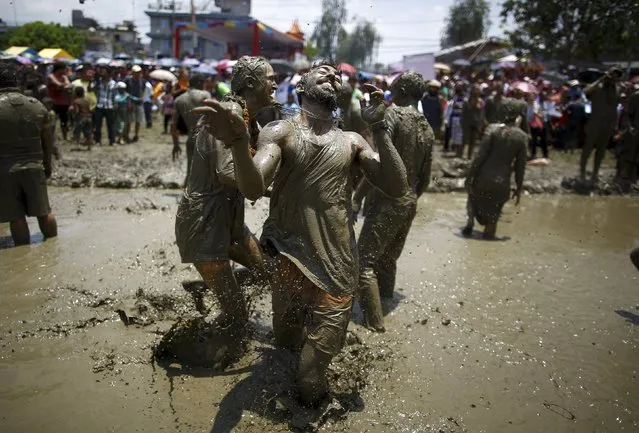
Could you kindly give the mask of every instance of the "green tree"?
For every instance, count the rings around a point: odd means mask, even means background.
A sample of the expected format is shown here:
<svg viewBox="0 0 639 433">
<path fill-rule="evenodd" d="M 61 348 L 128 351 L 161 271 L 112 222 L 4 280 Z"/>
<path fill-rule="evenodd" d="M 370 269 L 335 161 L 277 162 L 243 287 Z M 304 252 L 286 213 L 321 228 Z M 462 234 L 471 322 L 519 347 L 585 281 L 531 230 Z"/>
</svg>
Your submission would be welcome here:
<svg viewBox="0 0 639 433">
<path fill-rule="evenodd" d="M 310 40 L 317 48 L 319 56 L 328 59 L 334 60 L 337 52 L 338 44 L 344 37 L 345 32 L 343 25 L 347 18 L 347 13 L 345 0 L 322 0 L 322 14 L 319 22 L 312 33 Z"/>
<path fill-rule="evenodd" d="M 319 50 L 311 43 L 309 42 L 305 44 L 303 53 L 305 54 L 308 59 L 314 59 L 318 56 Z"/>
<path fill-rule="evenodd" d="M 491 24 L 490 17 L 490 8 L 489 3 L 485 0 L 457 0 L 450 6 L 448 15 L 444 29 L 440 41 L 442 48 L 459 45 L 485 37 Z"/>
<path fill-rule="evenodd" d="M 616 57 L 616 60 L 625 60 L 638 54 L 639 38 L 639 2 L 635 0 L 602 0 L 598 1 L 582 0 L 568 0 L 558 3 L 551 0 L 505 0 L 502 6 L 501 16 L 504 23 L 510 19 L 516 27 L 507 33 L 515 47 L 527 49 L 536 54 L 540 54 L 548 58 L 558 59 L 568 63 L 575 60 L 588 60 L 593 61 L 602 60 L 606 57 Z"/>
<path fill-rule="evenodd" d="M 371 22 L 365 20 L 359 22 L 350 34 L 345 31 L 340 35 L 336 57 L 337 60 L 349 63 L 357 67 L 364 67 L 372 64 L 378 47 L 382 39 L 375 27 Z"/>
<path fill-rule="evenodd" d="M 7 43 L 8 46 L 27 46 L 33 48 L 38 51 L 44 48 L 60 48 L 64 49 L 74 56 L 79 57 L 83 55 L 86 45 L 86 35 L 71 27 L 62 26 L 59 24 L 46 24 L 40 21 L 36 21 L 18 27 L 11 30 Z"/>
</svg>

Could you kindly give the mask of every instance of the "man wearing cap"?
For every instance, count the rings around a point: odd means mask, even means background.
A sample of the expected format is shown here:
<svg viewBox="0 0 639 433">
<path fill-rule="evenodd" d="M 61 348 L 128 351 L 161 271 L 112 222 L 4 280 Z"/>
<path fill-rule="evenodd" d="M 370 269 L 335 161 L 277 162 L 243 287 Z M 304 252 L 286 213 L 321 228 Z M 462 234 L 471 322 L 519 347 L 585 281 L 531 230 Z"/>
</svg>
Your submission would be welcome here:
<svg viewBox="0 0 639 433">
<path fill-rule="evenodd" d="M 95 88 L 97 100 L 96 108 L 94 112 L 95 126 L 95 144 L 101 145 L 101 131 L 103 118 L 106 122 L 109 145 L 114 145 L 115 141 L 115 116 L 116 114 L 114 101 L 116 93 L 116 83 L 111 77 L 110 68 L 107 66 L 102 66 L 100 72 L 100 76 L 96 81 Z"/>
<path fill-rule="evenodd" d="M 422 109 L 424 116 L 430 125 L 437 139 L 440 139 L 441 135 L 441 128 L 443 124 L 444 107 L 442 98 L 440 94 L 441 84 L 438 80 L 430 80 L 427 84 L 427 91 L 424 97 L 421 101 Z"/>
<path fill-rule="evenodd" d="M 597 182 L 600 167 L 605 155 L 606 148 L 615 131 L 617 122 L 617 106 L 620 100 L 617 82 L 622 76 L 621 70 L 617 68 L 612 68 L 596 81 L 585 88 L 584 92 L 591 102 L 592 110 L 586 128 L 586 137 L 580 160 L 580 179 L 585 181 L 587 163 L 594 149 L 595 155 L 591 182 Z"/>
<path fill-rule="evenodd" d="M 147 81 L 142 78 L 142 68 L 138 65 L 134 65 L 131 70 L 132 74 L 131 76 L 126 78 L 125 82 L 127 86 L 127 92 L 130 96 L 134 106 L 131 112 L 124 133 L 126 143 L 127 142 L 137 142 L 139 138 L 139 133 L 140 125 L 145 116 L 142 104 Z M 132 140 L 129 139 L 130 130 L 132 124 L 135 124 L 134 136 Z"/>
</svg>

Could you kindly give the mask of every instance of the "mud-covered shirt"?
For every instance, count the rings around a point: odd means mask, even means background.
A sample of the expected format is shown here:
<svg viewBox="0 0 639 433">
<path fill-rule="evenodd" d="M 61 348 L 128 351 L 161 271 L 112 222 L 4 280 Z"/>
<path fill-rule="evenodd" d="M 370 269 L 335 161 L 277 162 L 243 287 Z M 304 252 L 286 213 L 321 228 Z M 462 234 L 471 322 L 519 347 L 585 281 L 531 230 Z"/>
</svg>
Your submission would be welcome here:
<svg viewBox="0 0 639 433">
<path fill-rule="evenodd" d="M 17 88 L 0 89 L 0 173 L 4 173 L 33 168 L 43 169 L 43 151 L 41 137 L 42 129 L 48 120 L 48 113 L 44 105 L 34 98 L 21 94 Z"/>
<path fill-rule="evenodd" d="M 402 107 L 392 106 L 386 110 L 385 119 L 390 129 L 389 131 L 392 142 L 405 166 L 409 188 L 405 195 L 399 198 L 390 198 L 376 188 L 372 190 L 368 197 L 370 206 L 366 208 L 374 214 L 377 208 L 376 204 L 389 203 L 396 207 L 398 211 L 402 212 L 403 205 L 410 206 L 416 202 L 418 195 L 423 191 L 417 191 L 424 181 L 429 182 L 423 177 L 430 176 L 432 160 L 432 150 L 435 140 L 433 131 L 424 116 L 411 106 Z"/>
<path fill-rule="evenodd" d="M 322 141 L 306 127 L 294 120 L 288 121 L 294 126 L 294 136 L 290 145 L 283 148 L 279 169 L 275 175 L 270 203 L 270 212 L 263 228 L 262 243 L 275 247 L 279 253 L 287 257 L 319 288 L 334 296 L 349 296 L 354 294 L 357 286 L 359 270 L 356 241 L 352 223 L 351 197 L 352 193 L 351 169 L 356 153 L 355 144 L 347 133 L 335 128 L 326 134 L 327 141 Z"/>
</svg>

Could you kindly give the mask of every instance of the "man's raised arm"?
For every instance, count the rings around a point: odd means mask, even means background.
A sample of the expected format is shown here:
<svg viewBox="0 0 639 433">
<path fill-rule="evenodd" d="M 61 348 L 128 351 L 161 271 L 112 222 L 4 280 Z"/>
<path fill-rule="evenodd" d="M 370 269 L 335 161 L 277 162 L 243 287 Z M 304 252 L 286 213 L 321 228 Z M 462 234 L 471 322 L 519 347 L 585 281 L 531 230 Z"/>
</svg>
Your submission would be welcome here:
<svg viewBox="0 0 639 433">
<path fill-rule="evenodd" d="M 402 197 L 408 190 L 406 170 L 403 162 L 392 142 L 391 134 L 392 125 L 388 124 L 385 114 L 385 108 L 382 91 L 370 85 L 366 85 L 371 94 L 371 105 L 362 111 L 362 117 L 369 123 L 373 136 L 374 143 L 378 150 L 377 154 L 359 134 L 353 134 L 359 149 L 357 159 L 365 175 L 372 185 L 379 189 L 385 194 L 392 197 Z"/>
<path fill-rule="evenodd" d="M 290 130 L 288 123 L 280 121 L 272 123 L 263 128 L 259 135 L 256 154 L 252 158 L 250 150 L 250 137 L 246 124 L 233 105 L 212 100 L 206 100 L 203 107 L 198 107 L 194 111 L 206 115 L 211 127 L 211 131 L 217 139 L 222 141 L 232 149 L 236 180 L 238 189 L 250 200 L 256 200 L 264 195 L 267 188 L 273 179 L 281 157 L 281 146 Z"/>
</svg>

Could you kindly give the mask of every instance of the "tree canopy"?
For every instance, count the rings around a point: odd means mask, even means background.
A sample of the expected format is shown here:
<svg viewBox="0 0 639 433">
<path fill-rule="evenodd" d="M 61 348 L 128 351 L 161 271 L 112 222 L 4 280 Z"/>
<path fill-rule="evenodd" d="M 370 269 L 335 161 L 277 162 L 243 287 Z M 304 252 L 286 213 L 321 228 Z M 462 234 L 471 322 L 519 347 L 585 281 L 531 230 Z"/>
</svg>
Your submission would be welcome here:
<svg viewBox="0 0 639 433">
<path fill-rule="evenodd" d="M 455 0 L 455 2 L 450 6 L 444 29 L 441 36 L 440 43 L 442 48 L 447 48 L 453 46 L 459 45 L 485 37 L 491 25 L 490 16 L 490 6 L 486 0 Z"/>
<path fill-rule="evenodd" d="M 347 32 L 344 26 L 348 18 L 345 0 L 322 0 L 322 15 L 312 35 L 310 40 L 316 49 L 315 53 L 320 57 L 340 62 L 346 62 L 358 67 L 373 64 L 376 50 L 381 41 L 381 37 L 377 31 L 373 23 L 365 20 L 359 20 L 351 33 Z"/>
<path fill-rule="evenodd" d="M 33 48 L 38 51 L 45 48 L 62 48 L 75 57 L 79 57 L 83 55 L 86 45 L 86 36 L 81 32 L 71 27 L 62 26 L 59 24 L 47 24 L 40 21 L 35 21 L 9 30 L 5 35 L 2 42 L 5 47 L 12 46 L 27 46 Z"/>
<path fill-rule="evenodd" d="M 344 37 L 345 30 L 343 26 L 347 18 L 347 13 L 345 0 L 322 0 L 322 14 L 319 22 L 315 28 L 311 36 L 310 41 L 316 46 L 319 56 L 328 59 L 335 60 L 339 39 Z"/>
<path fill-rule="evenodd" d="M 639 2 L 635 0 L 602 0 L 598 1 L 584 0 L 568 0 L 558 3 L 552 0 L 505 0 L 502 6 L 501 16 L 503 22 L 510 20 L 515 24 L 515 28 L 507 32 L 514 46 L 526 49 L 549 58 L 558 59 L 568 62 L 576 60 L 601 61 L 612 57 L 616 60 L 626 60 L 636 54 L 639 41 Z"/>
</svg>

